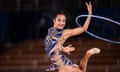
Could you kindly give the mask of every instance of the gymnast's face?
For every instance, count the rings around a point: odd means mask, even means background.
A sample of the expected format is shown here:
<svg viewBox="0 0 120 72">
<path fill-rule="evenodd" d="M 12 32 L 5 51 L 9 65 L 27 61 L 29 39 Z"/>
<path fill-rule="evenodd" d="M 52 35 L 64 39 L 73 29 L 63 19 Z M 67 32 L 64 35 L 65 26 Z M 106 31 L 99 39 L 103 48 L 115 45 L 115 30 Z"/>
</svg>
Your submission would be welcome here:
<svg viewBox="0 0 120 72">
<path fill-rule="evenodd" d="M 54 28 L 59 29 L 63 29 L 65 27 L 66 23 L 66 16 L 63 14 L 59 14 L 53 19 L 54 27 Z"/>
</svg>

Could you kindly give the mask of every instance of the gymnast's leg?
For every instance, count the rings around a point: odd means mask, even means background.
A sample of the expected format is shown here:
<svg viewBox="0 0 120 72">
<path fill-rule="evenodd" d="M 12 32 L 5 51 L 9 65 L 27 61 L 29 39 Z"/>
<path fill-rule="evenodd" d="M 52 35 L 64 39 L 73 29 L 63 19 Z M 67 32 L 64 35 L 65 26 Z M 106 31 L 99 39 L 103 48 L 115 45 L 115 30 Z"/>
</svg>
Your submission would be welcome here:
<svg viewBox="0 0 120 72">
<path fill-rule="evenodd" d="M 89 59 L 92 55 L 100 53 L 100 49 L 98 48 L 91 48 L 93 49 L 89 49 L 86 53 L 85 56 L 81 59 L 79 67 L 80 67 L 81 72 L 86 72 L 87 64 Z"/>
</svg>

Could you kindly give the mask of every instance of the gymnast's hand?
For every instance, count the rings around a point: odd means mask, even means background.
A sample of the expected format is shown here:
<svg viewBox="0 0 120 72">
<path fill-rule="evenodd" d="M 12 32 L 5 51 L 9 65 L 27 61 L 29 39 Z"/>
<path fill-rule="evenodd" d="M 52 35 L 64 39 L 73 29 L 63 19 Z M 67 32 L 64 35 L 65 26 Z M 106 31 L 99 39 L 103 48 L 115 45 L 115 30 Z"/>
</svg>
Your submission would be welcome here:
<svg viewBox="0 0 120 72">
<path fill-rule="evenodd" d="M 87 3 L 86 1 L 87 11 L 88 9 L 88 14 L 91 15 L 92 13 L 92 6 L 91 2 Z"/>
<path fill-rule="evenodd" d="M 75 51 L 75 46 L 74 48 L 71 44 L 65 47 L 62 47 L 62 50 L 63 52 L 68 54 L 69 56 L 71 53 L 71 52 Z"/>
</svg>

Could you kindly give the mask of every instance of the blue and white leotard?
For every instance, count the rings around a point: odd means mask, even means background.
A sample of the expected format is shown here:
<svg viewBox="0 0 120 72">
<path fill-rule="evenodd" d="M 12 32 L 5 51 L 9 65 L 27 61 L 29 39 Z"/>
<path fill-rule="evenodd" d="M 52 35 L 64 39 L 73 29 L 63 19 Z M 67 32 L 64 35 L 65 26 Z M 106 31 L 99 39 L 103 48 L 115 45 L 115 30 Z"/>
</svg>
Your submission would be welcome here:
<svg viewBox="0 0 120 72">
<path fill-rule="evenodd" d="M 52 63 L 46 70 L 47 71 L 53 71 L 59 68 L 58 67 L 57 61 L 55 61 L 52 59 L 54 55 L 57 55 L 55 54 L 59 55 L 60 58 L 59 58 L 63 63 L 65 65 L 72 65 L 73 64 L 72 61 L 62 54 L 62 52 L 61 48 L 59 48 L 56 50 L 50 53 L 50 52 L 55 46 L 58 42 L 58 39 L 61 37 L 63 30 L 58 30 L 52 27 L 48 29 L 48 33 L 46 37 L 44 43 L 45 41 L 45 50 L 47 54 L 47 55 L 50 59 Z"/>
</svg>

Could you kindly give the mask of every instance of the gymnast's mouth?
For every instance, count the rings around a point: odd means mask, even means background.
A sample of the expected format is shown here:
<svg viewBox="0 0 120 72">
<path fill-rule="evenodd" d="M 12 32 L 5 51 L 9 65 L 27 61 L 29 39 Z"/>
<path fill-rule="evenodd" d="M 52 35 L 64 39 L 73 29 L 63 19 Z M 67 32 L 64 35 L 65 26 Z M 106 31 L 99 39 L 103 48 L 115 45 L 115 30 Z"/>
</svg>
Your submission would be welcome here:
<svg viewBox="0 0 120 72">
<path fill-rule="evenodd" d="M 58 24 L 59 27 L 64 27 L 64 24 Z"/>
</svg>

